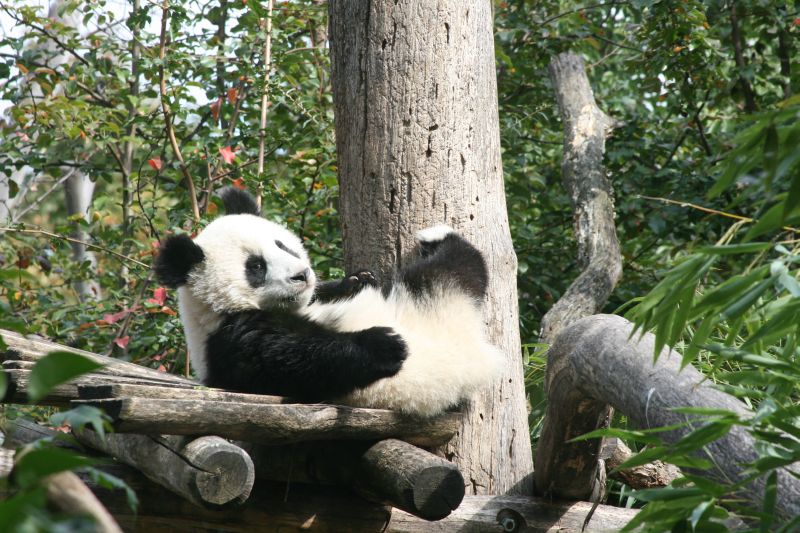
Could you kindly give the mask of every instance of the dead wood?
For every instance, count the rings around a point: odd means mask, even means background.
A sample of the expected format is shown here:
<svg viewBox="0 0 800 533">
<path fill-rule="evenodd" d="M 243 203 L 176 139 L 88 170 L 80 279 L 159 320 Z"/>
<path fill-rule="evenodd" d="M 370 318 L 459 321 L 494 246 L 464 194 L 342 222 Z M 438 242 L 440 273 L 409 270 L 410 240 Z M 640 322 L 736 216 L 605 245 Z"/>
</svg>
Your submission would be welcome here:
<svg viewBox="0 0 800 533">
<path fill-rule="evenodd" d="M 655 342 L 653 334 L 633 334 L 633 324 L 620 317 L 612 315 L 597 315 L 582 319 L 563 329 L 551 347 L 546 378 L 550 401 L 537 450 L 535 480 L 538 492 L 566 498 L 587 499 L 597 487 L 598 458 L 601 446 L 599 440 L 569 443 L 569 440 L 603 426 L 606 403 L 624 413 L 633 427 L 652 428 L 682 424 L 679 428 L 659 434 L 666 443 L 674 443 L 703 421 L 692 422 L 694 417 L 674 411 L 678 407 L 696 407 L 727 410 L 746 418 L 753 415 L 739 400 L 719 390 L 691 365 L 681 368 L 681 356 L 665 347 L 654 364 L 653 358 Z M 758 457 L 753 437 L 741 426 L 733 426 L 727 435 L 707 445 L 702 453 L 714 459 L 714 468 L 695 473 L 723 483 L 744 479 L 744 466 Z M 775 513 L 785 519 L 800 514 L 800 478 L 795 470 L 779 470 Z M 764 484 L 762 480 L 745 486 L 737 495 L 746 501 L 759 502 L 763 500 Z"/>
<path fill-rule="evenodd" d="M 615 123 L 596 104 L 582 58 L 572 53 L 562 53 L 552 59 L 549 69 L 565 131 L 562 167 L 562 182 L 570 196 L 574 212 L 573 227 L 578 247 L 578 263 L 582 272 L 542 319 L 541 337 L 544 342 L 551 342 L 560 329 L 580 318 L 600 312 L 623 272 L 619 243 L 615 231 L 613 189 L 603 165 L 606 138 Z"/>
</svg>

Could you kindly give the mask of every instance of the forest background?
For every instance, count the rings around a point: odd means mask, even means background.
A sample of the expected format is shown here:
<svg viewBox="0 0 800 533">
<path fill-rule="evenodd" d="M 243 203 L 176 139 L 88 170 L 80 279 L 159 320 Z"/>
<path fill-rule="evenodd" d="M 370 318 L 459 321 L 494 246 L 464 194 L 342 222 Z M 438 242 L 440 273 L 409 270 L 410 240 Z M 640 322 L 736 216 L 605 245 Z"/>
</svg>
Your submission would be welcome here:
<svg viewBox="0 0 800 533">
<path fill-rule="evenodd" d="M 605 165 L 614 187 L 624 275 L 605 310 L 630 315 L 726 389 L 758 410 L 748 422 L 708 414 L 716 428 L 745 423 L 762 442 L 762 462 L 753 466 L 754 475 L 769 477 L 774 468 L 800 460 L 798 335 L 800 302 L 797 266 L 800 238 L 800 75 L 797 63 L 800 16 L 793 2 L 753 1 L 610 2 L 596 3 L 495 1 L 495 38 L 504 172 L 511 230 L 519 263 L 520 312 L 532 440 L 536 443 L 544 406 L 542 384 L 545 360 L 538 336 L 540 320 L 579 272 L 572 240 L 572 205 L 561 184 L 562 126 L 546 68 L 554 55 L 568 49 L 583 56 L 598 105 L 618 122 L 607 146 Z M 0 217 L 5 231 L 0 235 L 0 327 L 42 335 L 56 341 L 176 373 L 184 373 L 186 357 L 174 294 L 156 285 L 148 269 L 159 240 L 170 232 L 195 232 L 220 211 L 212 192 L 227 184 L 261 193 L 264 213 L 302 235 L 322 278 L 342 276 L 341 238 L 337 216 L 337 177 L 325 1 L 277 2 L 272 13 L 270 68 L 264 63 L 266 0 L 171 1 L 169 25 L 161 29 L 161 5 L 150 1 L 60 1 L 51 18 L 42 3 L 0 2 L 6 34 L 0 43 L 0 96 L 7 104 L 0 134 Z M 682 523 L 697 525 L 726 501 L 731 489 L 706 485 L 675 504 L 655 495 L 653 524 Z M 611 498 L 624 505 L 643 504 L 621 485 Z M 269 101 L 265 134 L 260 136 L 262 94 Z M 757 512 L 768 514 L 768 499 Z M 259 150 L 266 161 L 259 172 Z"/>
</svg>

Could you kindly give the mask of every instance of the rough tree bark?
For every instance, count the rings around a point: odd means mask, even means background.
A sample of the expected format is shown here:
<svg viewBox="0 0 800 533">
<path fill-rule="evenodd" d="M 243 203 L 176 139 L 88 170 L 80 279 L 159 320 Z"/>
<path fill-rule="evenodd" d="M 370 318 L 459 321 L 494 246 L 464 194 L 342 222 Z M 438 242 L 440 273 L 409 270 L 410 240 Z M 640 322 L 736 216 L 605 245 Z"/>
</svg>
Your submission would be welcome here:
<svg viewBox="0 0 800 533">
<path fill-rule="evenodd" d="M 459 466 L 473 494 L 529 493 L 532 466 L 520 352 L 516 279 L 517 260 L 511 242 L 505 202 L 500 151 L 491 3 L 442 0 L 434 4 L 385 0 L 333 0 L 329 3 L 332 73 L 340 187 L 340 206 L 347 268 L 371 268 L 384 278 L 412 247 L 415 230 L 445 222 L 458 230 L 486 254 L 491 279 L 485 315 L 492 341 L 506 354 L 507 362 L 502 378 L 468 407 L 462 429 L 443 452 Z"/>
<path fill-rule="evenodd" d="M 541 338 L 545 342 L 551 342 L 561 328 L 578 319 L 601 311 L 622 273 L 622 261 L 614 221 L 613 188 L 607 177 L 603 163 L 606 139 L 615 122 L 596 105 L 581 56 L 570 53 L 561 53 L 551 61 L 549 69 L 565 131 L 562 167 L 562 179 L 565 188 L 570 195 L 574 212 L 574 232 L 578 247 L 578 263 L 582 271 L 562 296 L 543 318 Z"/>
<path fill-rule="evenodd" d="M 568 498 L 584 497 L 596 480 L 598 442 L 591 451 L 581 443 L 565 442 L 601 426 L 595 422 L 602 417 L 606 403 L 625 414 L 633 427 L 650 428 L 677 425 L 692 421 L 692 416 L 675 411 L 676 407 L 697 407 L 728 410 L 743 417 L 752 416 L 741 401 L 716 389 L 704 376 L 690 365 L 681 369 L 681 356 L 665 347 L 654 364 L 653 359 L 655 340 L 651 333 L 633 335 L 633 324 L 618 316 L 598 315 L 582 319 L 563 329 L 550 349 L 547 376 L 551 391 L 550 402 L 559 405 L 558 418 L 548 409 L 547 423 L 551 424 L 547 432 L 543 431 L 537 449 L 536 486 L 554 496 Z M 703 456 L 713 458 L 714 467 L 696 474 L 723 483 L 745 479 L 744 466 L 758 457 L 753 438 L 743 427 L 733 426 L 727 435 L 706 445 L 702 451 Z M 779 470 L 775 513 L 784 519 L 800 514 L 800 477 L 796 468 Z M 744 486 L 736 495 L 747 501 L 761 502 L 765 486 L 763 480 Z M 658 434 L 666 443 L 674 443 L 694 428 L 692 423 Z"/>
</svg>

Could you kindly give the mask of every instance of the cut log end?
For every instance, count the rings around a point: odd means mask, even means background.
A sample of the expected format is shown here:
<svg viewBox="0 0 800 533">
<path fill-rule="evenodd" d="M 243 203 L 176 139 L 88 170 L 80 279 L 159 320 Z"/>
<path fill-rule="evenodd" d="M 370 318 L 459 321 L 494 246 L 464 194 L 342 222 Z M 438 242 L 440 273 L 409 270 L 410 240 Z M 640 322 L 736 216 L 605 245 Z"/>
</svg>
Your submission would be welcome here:
<svg viewBox="0 0 800 533">
<path fill-rule="evenodd" d="M 464 480 L 460 472 L 452 467 L 438 465 L 425 468 L 416 474 L 411 482 L 412 488 L 409 502 L 414 512 L 413 514 L 432 520 L 439 520 L 446 517 L 460 505 L 465 495 L 465 489 Z"/>
<path fill-rule="evenodd" d="M 216 505 L 224 505 L 230 503 L 241 503 L 247 500 L 254 482 L 254 467 L 251 458 L 238 447 L 219 437 L 207 437 L 193 441 L 183 449 L 184 456 L 193 463 L 204 465 L 202 470 L 193 470 L 191 486 L 201 500 Z"/>
</svg>

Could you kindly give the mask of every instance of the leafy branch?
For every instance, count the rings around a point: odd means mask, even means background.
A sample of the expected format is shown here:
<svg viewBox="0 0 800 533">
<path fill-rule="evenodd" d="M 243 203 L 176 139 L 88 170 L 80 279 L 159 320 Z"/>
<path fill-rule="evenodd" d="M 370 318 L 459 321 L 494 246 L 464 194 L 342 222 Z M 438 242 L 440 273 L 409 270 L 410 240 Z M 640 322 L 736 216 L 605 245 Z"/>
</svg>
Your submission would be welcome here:
<svg viewBox="0 0 800 533">
<path fill-rule="evenodd" d="M 149 270 L 150 266 L 131 257 L 127 256 L 105 247 L 99 245 L 52 232 L 39 228 L 25 228 L 9 227 L 0 227 L 0 232 L 40 235 L 73 243 L 80 244 L 85 246 L 114 256 L 121 260 L 133 263 Z"/>
<path fill-rule="evenodd" d="M 162 15 L 159 44 L 159 89 L 162 111 L 164 116 L 166 132 L 171 146 L 181 169 L 189 193 L 193 217 L 196 224 L 201 217 L 194 183 L 183 158 L 174 130 L 172 122 L 172 113 L 167 100 L 166 78 L 165 74 L 167 31 L 167 26 L 169 11 L 169 0 L 164 0 L 161 7 L 162 11 Z"/>
</svg>

